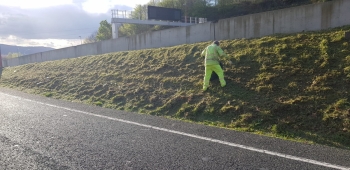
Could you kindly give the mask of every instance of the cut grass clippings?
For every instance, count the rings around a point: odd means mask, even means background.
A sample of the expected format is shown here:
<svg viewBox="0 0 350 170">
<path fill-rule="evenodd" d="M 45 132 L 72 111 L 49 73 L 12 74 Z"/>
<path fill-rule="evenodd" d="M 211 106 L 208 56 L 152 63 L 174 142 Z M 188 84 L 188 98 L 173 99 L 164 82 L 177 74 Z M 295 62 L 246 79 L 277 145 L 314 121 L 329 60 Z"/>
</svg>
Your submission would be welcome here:
<svg viewBox="0 0 350 170">
<path fill-rule="evenodd" d="M 349 41 L 344 38 L 345 31 L 350 31 L 350 26 L 325 31 L 271 36 L 255 39 L 226 40 L 221 42 L 221 47 L 226 51 L 234 65 L 224 65 L 227 87 L 221 88 L 219 81 L 214 81 L 206 92 L 201 92 L 204 71 L 203 58 L 200 53 L 210 42 L 182 45 L 172 47 L 112 53 L 107 54 L 54 61 L 4 68 L 2 74 L 0 85 L 54 98 L 86 103 L 103 107 L 180 119 L 210 125 L 304 142 L 322 144 L 350 149 L 350 50 Z"/>
</svg>

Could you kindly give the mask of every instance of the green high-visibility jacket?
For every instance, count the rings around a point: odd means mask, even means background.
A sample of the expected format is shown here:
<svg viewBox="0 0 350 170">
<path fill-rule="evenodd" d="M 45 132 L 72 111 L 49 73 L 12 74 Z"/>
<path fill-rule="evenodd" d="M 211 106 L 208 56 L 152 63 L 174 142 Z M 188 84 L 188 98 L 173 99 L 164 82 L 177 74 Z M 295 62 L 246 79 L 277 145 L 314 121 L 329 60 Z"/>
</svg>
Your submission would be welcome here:
<svg viewBox="0 0 350 170">
<path fill-rule="evenodd" d="M 201 54 L 203 56 L 205 56 L 205 65 L 218 65 L 219 63 L 219 57 L 227 57 L 227 56 L 224 52 L 220 47 L 213 43 L 204 49 Z"/>
</svg>

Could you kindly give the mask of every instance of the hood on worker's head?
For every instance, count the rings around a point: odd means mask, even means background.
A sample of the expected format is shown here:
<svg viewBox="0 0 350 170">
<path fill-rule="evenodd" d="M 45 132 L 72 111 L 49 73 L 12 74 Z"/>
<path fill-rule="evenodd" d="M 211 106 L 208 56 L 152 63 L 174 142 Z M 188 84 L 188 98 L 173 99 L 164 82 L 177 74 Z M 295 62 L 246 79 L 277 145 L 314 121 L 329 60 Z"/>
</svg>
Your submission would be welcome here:
<svg viewBox="0 0 350 170">
<path fill-rule="evenodd" d="M 216 40 L 212 43 L 215 44 L 218 46 L 220 45 L 220 42 Z"/>
</svg>

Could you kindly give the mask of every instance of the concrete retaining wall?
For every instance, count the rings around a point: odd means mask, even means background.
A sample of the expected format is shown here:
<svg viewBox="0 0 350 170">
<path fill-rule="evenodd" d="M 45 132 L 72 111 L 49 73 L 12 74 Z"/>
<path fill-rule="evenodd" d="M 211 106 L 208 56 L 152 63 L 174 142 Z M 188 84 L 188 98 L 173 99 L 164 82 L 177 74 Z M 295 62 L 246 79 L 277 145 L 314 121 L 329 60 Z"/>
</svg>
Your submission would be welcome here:
<svg viewBox="0 0 350 170">
<path fill-rule="evenodd" d="M 346 25 L 350 25 L 350 0 L 337 0 L 331 2 L 314 4 L 278 10 L 255 14 L 220 20 L 215 26 L 215 31 L 216 39 L 228 39 L 251 38 L 255 38 L 280 33 L 282 34 L 287 33 L 295 33 L 305 31 L 314 31 L 338 27 Z"/>
<path fill-rule="evenodd" d="M 101 54 L 113 52 L 134 50 L 174 46 L 182 44 L 188 44 L 206 41 L 210 41 L 216 39 L 221 40 L 228 39 L 251 38 L 261 37 L 278 33 L 293 33 L 305 31 L 314 31 L 342 26 L 346 25 L 350 25 L 350 0 L 336 0 L 330 2 L 314 4 L 272 11 L 220 20 L 216 23 L 211 22 L 185 27 L 181 27 L 142 34 L 130 37 L 126 37 L 99 42 L 60 49 L 30 55 L 22 56 L 18 58 L 3 60 L 3 67 L 13 66 L 31 63 L 72 58 L 83 56 Z"/>
</svg>

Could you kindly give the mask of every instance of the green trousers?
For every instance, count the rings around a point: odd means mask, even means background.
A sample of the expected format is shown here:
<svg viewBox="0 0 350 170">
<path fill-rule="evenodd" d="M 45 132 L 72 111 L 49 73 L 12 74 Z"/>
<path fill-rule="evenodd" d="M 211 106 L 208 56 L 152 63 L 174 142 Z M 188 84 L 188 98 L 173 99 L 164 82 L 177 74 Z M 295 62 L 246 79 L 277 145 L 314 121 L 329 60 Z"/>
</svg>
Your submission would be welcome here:
<svg viewBox="0 0 350 170">
<path fill-rule="evenodd" d="M 218 75 L 221 86 L 224 87 L 226 85 L 226 81 L 224 80 L 224 76 L 223 71 L 220 65 L 206 65 L 205 70 L 204 82 L 203 86 L 203 90 L 206 90 L 208 88 L 210 79 L 213 71 Z"/>
</svg>

